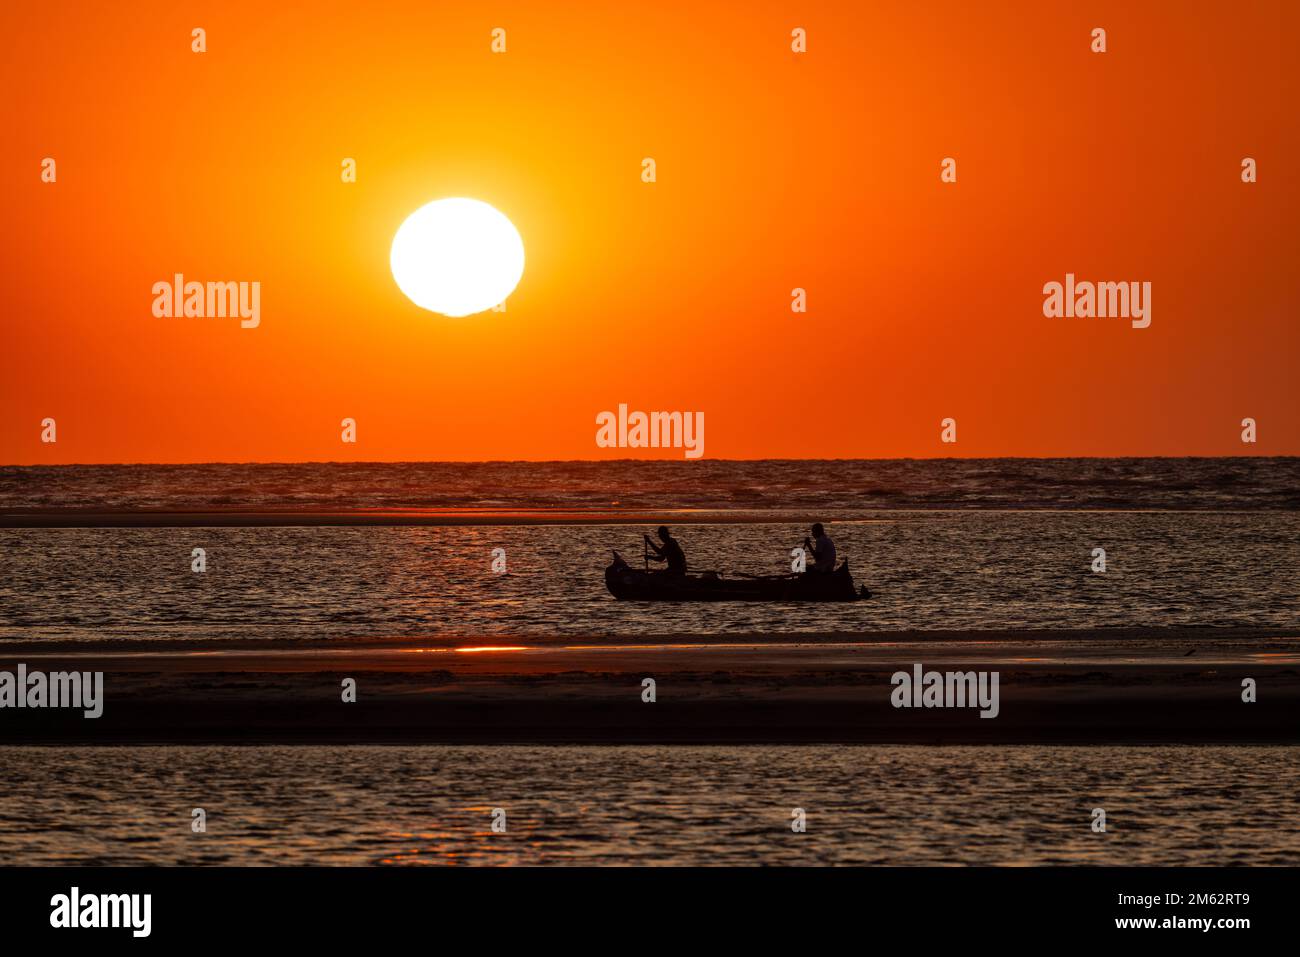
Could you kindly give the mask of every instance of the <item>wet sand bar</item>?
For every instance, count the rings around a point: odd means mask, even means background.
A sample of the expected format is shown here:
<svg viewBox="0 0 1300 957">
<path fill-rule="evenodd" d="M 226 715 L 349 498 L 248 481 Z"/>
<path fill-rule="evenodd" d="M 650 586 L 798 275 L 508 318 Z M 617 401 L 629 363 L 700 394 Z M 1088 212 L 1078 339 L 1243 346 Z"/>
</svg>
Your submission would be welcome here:
<svg viewBox="0 0 1300 957">
<path fill-rule="evenodd" d="M 0 644 L 0 669 L 12 670 L 20 660 L 32 671 L 104 671 L 104 716 L 89 721 L 76 712 L 21 709 L 0 710 L 0 734 L 7 743 L 630 743 L 924 743 L 945 744 L 1300 743 L 1300 638 L 1278 635 L 1271 638 L 1201 639 L 1193 643 L 1097 640 L 840 641 L 836 642 L 723 640 L 629 643 L 479 639 L 315 645 L 240 642 L 105 649 L 89 642 L 56 647 Z M 998 717 L 981 719 L 977 708 L 894 708 L 890 676 L 919 662 L 927 669 L 999 672 Z M 342 680 L 356 679 L 357 702 L 342 702 Z M 1242 679 L 1256 681 L 1258 701 L 1242 702 Z M 642 701 L 643 679 L 655 679 L 656 702 Z"/>
</svg>

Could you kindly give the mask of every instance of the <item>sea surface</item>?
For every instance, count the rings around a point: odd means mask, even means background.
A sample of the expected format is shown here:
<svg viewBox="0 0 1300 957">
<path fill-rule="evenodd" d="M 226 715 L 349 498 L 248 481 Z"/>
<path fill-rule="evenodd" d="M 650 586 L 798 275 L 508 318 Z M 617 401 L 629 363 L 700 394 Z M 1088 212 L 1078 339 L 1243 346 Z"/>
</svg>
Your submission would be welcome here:
<svg viewBox="0 0 1300 957">
<path fill-rule="evenodd" d="M 121 466 L 0 469 L 0 640 L 171 641 L 410 638 L 438 636 L 576 636 L 620 642 L 660 635 L 812 634 L 907 629 L 973 631 L 1203 625 L 1300 627 L 1300 458 L 813 462 L 671 462 Z M 14 864 L 1099 864 L 1132 865 L 1300 864 L 1300 747 L 586 746 L 320 746 L 0 747 L 0 860 Z M 645 524 L 619 521 L 620 511 L 707 510 L 676 529 L 693 569 L 755 574 L 784 572 L 811 516 L 823 521 L 873 598 L 852 604 L 667 606 L 613 601 L 602 579 L 613 549 L 640 565 Z M 39 527 L 42 512 L 170 509 L 222 516 L 238 510 L 535 509 L 593 509 L 604 524 L 539 525 L 525 519 L 470 525 Z M 207 833 L 191 832 L 192 809 L 207 811 Z M 790 831 L 792 809 L 806 810 L 807 833 Z M 1092 832 L 1093 808 L 1106 808 L 1108 832 Z M 206 550 L 206 572 L 191 571 L 193 548 Z M 495 808 L 506 811 L 507 833 L 490 829 Z M 5 517 L 21 514 L 38 527 L 3 527 Z M 493 572 L 493 549 L 505 549 L 506 573 Z M 1092 569 L 1104 548 L 1105 573 Z"/>
<path fill-rule="evenodd" d="M 1300 749 L 1292 747 L 964 747 L 898 746 L 374 747 L 260 746 L 256 747 L 0 748 L 0 859 L 9 864 L 380 865 L 519 864 L 810 865 L 1300 865 L 1300 821 L 1293 812 L 1300 785 Z M 192 809 L 206 811 L 207 832 L 191 832 Z M 1092 810 L 1105 809 L 1107 832 L 1092 831 Z M 806 812 L 806 833 L 790 830 L 795 807 Z M 492 813 L 504 810 L 506 833 L 492 832 Z"/>
<path fill-rule="evenodd" d="M 0 638 L 65 639 L 353 638 L 488 635 L 641 636 L 671 634 L 858 632 L 885 629 L 985 629 L 1187 625 L 1300 625 L 1300 513 L 1045 512 L 881 512 L 869 519 L 829 524 L 839 552 L 874 593 L 868 602 L 810 605 L 751 603 L 672 605 L 615 601 L 606 590 L 602 572 L 615 548 L 638 566 L 642 563 L 641 526 L 532 526 L 288 528 L 0 529 Z M 760 574 L 787 571 L 790 551 L 808 531 L 801 525 L 683 525 L 677 532 L 693 568 Z M 190 570 L 195 546 L 206 550 L 206 572 Z M 505 549 L 506 574 L 492 572 L 493 549 Z M 1092 572 L 1095 548 L 1106 550 L 1106 573 Z"/>
<path fill-rule="evenodd" d="M 1005 509 L 1300 509 L 1300 457 L 1212 458 L 962 459 L 685 461 L 334 463 L 0 467 L 0 514 L 18 508 L 138 508 L 205 509 L 267 507 L 330 508 L 506 507 L 604 507 L 685 509 L 816 510 L 842 517 L 879 509 L 980 508 Z"/>
<path fill-rule="evenodd" d="M 808 528 L 787 515 L 792 505 L 825 502 L 822 518 L 857 579 L 874 592 L 870 601 L 812 606 L 763 604 L 673 605 L 615 602 L 604 587 L 603 572 L 616 549 L 633 565 L 643 564 L 642 524 L 567 525 L 420 525 L 321 527 L 0 528 L 0 639 L 329 639 L 445 636 L 642 636 L 1037 628 L 1300 625 L 1300 459 L 948 460 L 888 462 L 551 463 L 38 468 L 0 470 L 0 512 L 57 504 L 118 510 L 143 506 L 210 510 L 254 506 L 354 508 L 358 505 L 400 507 L 613 506 L 710 508 L 718 522 L 676 527 L 692 569 L 751 574 L 785 573 Z M 206 552 L 206 572 L 190 570 L 195 547 Z M 505 574 L 492 571 L 495 549 L 505 549 Z M 732 508 L 748 510 L 744 525 L 725 521 Z"/>
</svg>

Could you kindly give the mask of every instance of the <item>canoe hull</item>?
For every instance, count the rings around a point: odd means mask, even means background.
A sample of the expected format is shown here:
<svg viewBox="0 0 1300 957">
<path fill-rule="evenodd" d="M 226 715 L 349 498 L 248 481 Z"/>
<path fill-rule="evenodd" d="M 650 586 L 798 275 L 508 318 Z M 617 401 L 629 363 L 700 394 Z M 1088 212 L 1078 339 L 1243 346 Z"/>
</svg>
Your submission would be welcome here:
<svg viewBox="0 0 1300 957">
<path fill-rule="evenodd" d="M 606 586 L 615 599 L 635 601 L 702 602 L 748 601 L 795 602 L 856 601 L 861 597 L 845 564 L 832 573 L 823 575 L 812 574 L 730 579 L 714 575 L 672 577 L 660 572 L 648 572 L 632 568 L 624 563 L 616 562 L 605 569 Z"/>
</svg>

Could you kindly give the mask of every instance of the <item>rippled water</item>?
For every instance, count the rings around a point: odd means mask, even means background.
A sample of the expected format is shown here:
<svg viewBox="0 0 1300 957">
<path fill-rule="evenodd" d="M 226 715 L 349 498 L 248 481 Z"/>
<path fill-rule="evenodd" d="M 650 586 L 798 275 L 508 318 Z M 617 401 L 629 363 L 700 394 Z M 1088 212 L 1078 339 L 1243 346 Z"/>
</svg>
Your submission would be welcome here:
<svg viewBox="0 0 1300 957">
<path fill-rule="evenodd" d="M 1300 865 L 1300 823 L 1294 815 L 1294 795 L 1300 787 L 1300 749 L 1267 747 L 512 747 L 278 747 L 0 748 L 0 859 L 11 864 L 605 864 L 929 864 Z M 191 833 L 191 810 L 207 811 L 208 832 Z M 1107 833 L 1092 832 L 1092 809 L 1106 809 Z M 491 832 L 492 809 L 505 809 L 507 833 Z M 807 833 L 790 831 L 795 807 L 806 810 Z"/>
<path fill-rule="evenodd" d="M 578 507 L 815 509 L 841 516 L 864 509 L 955 508 L 1300 509 L 1300 457 L 1011 459 L 675 461 L 424 463 L 330 463 L 0 467 L 0 511 L 16 508 L 137 507 L 202 509 L 262 506 L 339 508 L 445 506 L 510 507 Z"/>
<path fill-rule="evenodd" d="M 601 577 L 613 547 L 639 562 L 641 526 L 582 526 L 149 529 L 0 529 L 5 574 L 0 581 L 0 636 L 32 638 L 344 637 L 495 634 L 634 635 L 669 633 L 785 632 L 1131 625 L 1300 625 L 1300 513 L 986 512 L 884 512 L 874 519 L 830 526 L 839 549 L 876 594 L 869 602 L 812 606 L 745 604 L 674 606 L 614 602 Z M 807 529 L 789 524 L 683 526 L 678 532 L 693 568 L 762 573 L 785 571 L 790 547 L 800 542 Z M 197 545 L 207 550 L 208 572 L 191 573 L 190 552 Z M 1106 548 L 1109 569 L 1102 575 L 1090 571 L 1093 547 Z M 491 573 L 491 551 L 506 548 L 508 574 Z"/>
</svg>

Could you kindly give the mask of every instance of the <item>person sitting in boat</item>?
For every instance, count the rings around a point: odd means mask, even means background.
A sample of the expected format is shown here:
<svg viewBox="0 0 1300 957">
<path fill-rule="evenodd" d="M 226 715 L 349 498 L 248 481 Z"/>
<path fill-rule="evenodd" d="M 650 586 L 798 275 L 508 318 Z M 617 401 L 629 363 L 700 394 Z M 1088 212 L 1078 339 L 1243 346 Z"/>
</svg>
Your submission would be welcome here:
<svg viewBox="0 0 1300 957">
<path fill-rule="evenodd" d="M 663 544 L 657 544 L 647 535 L 643 536 L 646 543 L 656 554 L 649 556 L 652 561 L 667 563 L 666 574 L 672 576 L 685 576 L 687 572 L 687 565 L 683 550 L 677 540 L 671 536 L 666 526 L 660 526 L 656 532 Z"/>
<path fill-rule="evenodd" d="M 804 541 L 804 548 L 813 557 L 813 562 L 807 568 L 808 572 L 821 574 L 834 572 L 836 562 L 836 552 L 833 540 L 826 534 L 822 523 L 815 523 L 811 528 L 812 540 L 806 537 Z"/>
</svg>

